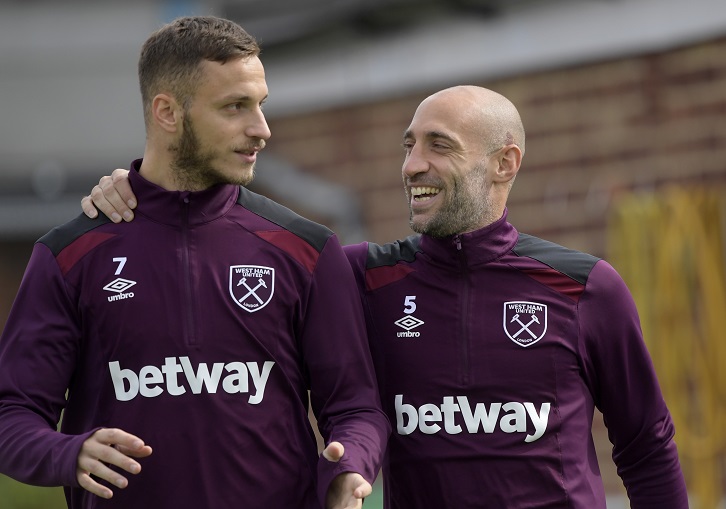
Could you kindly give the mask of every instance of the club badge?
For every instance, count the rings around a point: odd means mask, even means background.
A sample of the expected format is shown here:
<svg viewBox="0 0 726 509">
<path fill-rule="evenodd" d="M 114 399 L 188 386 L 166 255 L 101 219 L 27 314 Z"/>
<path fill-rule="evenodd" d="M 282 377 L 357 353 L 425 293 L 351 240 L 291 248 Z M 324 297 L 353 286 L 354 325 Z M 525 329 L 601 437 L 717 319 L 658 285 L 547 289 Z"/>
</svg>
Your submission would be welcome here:
<svg viewBox="0 0 726 509">
<path fill-rule="evenodd" d="M 252 313 L 260 310 L 266 306 L 271 300 L 274 293 L 275 273 L 275 269 L 270 267 L 249 265 L 237 265 L 235 266 L 230 266 L 229 285 L 230 295 L 237 305 L 246 311 Z"/>
<path fill-rule="evenodd" d="M 506 334 L 513 342 L 523 347 L 528 347 L 538 342 L 545 335 L 547 328 L 547 305 L 535 302 L 519 301 L 504 302 L 503 326 Z"/>
</svg>

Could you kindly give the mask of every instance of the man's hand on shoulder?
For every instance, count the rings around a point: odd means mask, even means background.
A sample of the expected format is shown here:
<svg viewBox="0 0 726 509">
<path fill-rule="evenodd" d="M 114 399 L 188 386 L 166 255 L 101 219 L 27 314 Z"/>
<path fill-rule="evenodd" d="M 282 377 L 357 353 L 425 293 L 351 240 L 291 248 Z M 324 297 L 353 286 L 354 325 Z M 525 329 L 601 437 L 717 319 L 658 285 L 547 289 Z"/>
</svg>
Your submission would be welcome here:
<svg viewBox="0 0 726 509">
<path fill-rule="evenodd" d="M 81 205 L 84 213 L 91 218 L 96 218 L 98 214 L 98 209 L 115 223 L 119 223 L 123 220 L 129 222 L 134 218 L 133 210 L 137 203 L 128 181 L 128 170 L 115 169 L 110 176 L 104 176 L 99 180 L 99 184 L 93 187 L 90 195 L 82 198 Z"/>
</svg>

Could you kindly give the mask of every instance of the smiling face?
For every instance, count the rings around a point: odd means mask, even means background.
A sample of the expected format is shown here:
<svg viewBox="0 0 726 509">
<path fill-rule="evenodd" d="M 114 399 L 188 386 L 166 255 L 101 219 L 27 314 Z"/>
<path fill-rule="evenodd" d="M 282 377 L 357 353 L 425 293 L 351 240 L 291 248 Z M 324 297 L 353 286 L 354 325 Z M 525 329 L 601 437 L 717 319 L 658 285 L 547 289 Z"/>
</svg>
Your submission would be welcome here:
<svg viewBox="0 0 726 509">
<path fill-rule="evenodd" d="M 223 64 L 204 60 L 200 65 L 203 80 L 195 90 L 188 107 L 183 109 L 183 121 L 177 140 L 170 145 L 173 187 L 182 190 L 201 190 L 216 184 L 225 183 L 245 185 L 252 181 L 257 155 L 271 135 L 261 108 L 268 94 L 263 65 L 257 56 L 247 58 L 233 59 Z"/>
<path fill-rule="evenodd" d="M 447 167 L 447 175 L 437 176 L 420 172 L 408 179 L 404 178 L 406 193 L 410 211 L 409 222 L 413 231 L 439 238 L 475 230 L 489 223 L 484 219 L 493 207 L 488 193 L 491 186 L 486 177 L 487 169 L 483 162 L 467 161 L 462 164 L 455 162 L 448 162 L 446 166 L 439 163 L 439 167 Z M 434 140 L 434 152 L 442 150 Z"/>
<path fill-rule="evenodd" d="M 521 160 L 521 151 L 514 142 L 514 135 L 500 132 L 502 122 L 492 117 L 497 111 L 490 108 L 504 98 L 490 91 L 476 87 L 456 87 L 435 94 L 422 102 L 404 135 L 403 145 L 406 153 L 402 169 L 403 181 L 410 212 L 410 226 L 414 231 L 436 237 L 444 237 L 481 228 L 499 219 L 503 212 L 508 192 Z"/>
</svg>

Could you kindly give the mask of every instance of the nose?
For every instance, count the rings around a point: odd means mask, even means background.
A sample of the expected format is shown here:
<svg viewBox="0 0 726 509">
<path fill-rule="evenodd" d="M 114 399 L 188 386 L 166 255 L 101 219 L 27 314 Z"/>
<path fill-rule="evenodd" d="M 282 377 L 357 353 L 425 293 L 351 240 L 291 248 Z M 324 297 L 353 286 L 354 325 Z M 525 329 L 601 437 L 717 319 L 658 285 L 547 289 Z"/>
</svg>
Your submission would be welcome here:
<svg viewBox="0 0 726 509">
<path fill-rule="evenodd" d="M 410 178 L 420 173 L 428 172 L 429 168 L 429 163 L 425 157 L 424 151 L 419 146 L 419 144 L 414 144 L 412 148 L 406 154 L 402 167 L 402 172 L 404 177 Z"/>
<path fill-rule="evenodd" d="M 257 138 L 267 140 L 271 137 L 271 133 L 265 117 L 261 109 L 258 109 L 254 114 L 253 120 L 247 128 L 246 127 L 245 134 L 251 138 Z"/>
</svg>

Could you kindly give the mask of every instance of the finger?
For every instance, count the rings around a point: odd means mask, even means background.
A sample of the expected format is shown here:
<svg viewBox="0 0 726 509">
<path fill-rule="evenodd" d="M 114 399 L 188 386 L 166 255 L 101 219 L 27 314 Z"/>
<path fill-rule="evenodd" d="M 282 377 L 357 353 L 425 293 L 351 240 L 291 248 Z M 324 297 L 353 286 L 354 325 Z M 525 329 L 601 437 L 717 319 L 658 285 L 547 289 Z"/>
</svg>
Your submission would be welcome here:
<svg viewBox="0 0 726 509">
<path fill-rule="evenodd" d="M 79 461 L 77 478 L 81 483 L 81 478 L 85 475 L 89 476 L 88 484 L 91 486 L 97 485 L 101 488 L 107 488 L 94 480 L 92 476 L 104 480 L 113 485 L 122 489 L 128 486 L 128 480 L 122 475 L 110 468 L 101 461 L 86 458 L 82 461 Z"/>
<path fill-rule="evenodd" d="M 137 436 L 117 428 L 103 428 L 96 431 L 92 436 L 98 441 L 108 445 L 120 445 L 133 450 L 140 450 L 145 446 L 144 441 Z"/>
<path fill-rule="evenodd" d="M 120 452 L 128 456 L 138 458 L 142 458 L 151 455 L 153 451 L 151 447 L 146 445 L 139 449 L 131 449 L 126 447 L 122 445 L 116 445 L 116 449 Z"/>
<path fill-rule="evenodd" d="M 84 196 L 81 201 L 81 206 L 83 211 L 88 217 L 93 219 L 98 216 L 98 212 L 93 203 L 90 196 Z"/>
<path fill-rule="evenodd" d="M 105 446 L 97 451 L 95 459 L 109 465 L 113 465 L 122 469 L 132 474 L 138 474 L 141 470 L 141 465 L 132 458 L 111 446 Z"/>
<path fill-rule="evenodd" d="M 358 487 L 357 486 L 353 492 L 354 497 L 361 499 L 369 496 L 372 492 L 372 488 L 371 484 L 364 480 Z"/>
<path fill-rule="evenodd" d="M 105 499 L 109 499 L 112 498 L 113 494 L 112 490 L 98 483 L 91 478 L 89 474 L 85 473 L 80 473 L 77 477 L 80 486 L 91 493 Z"/>
<path fill-rule="evenodd" d="M 118 223 L 122 221 L 122 218 L 113 204 L 106 197 L 103 190 L 100 185 L 97 185 L 92 188 L 90 195 L 93 205 L 107 217 L 111 219 L 114 223 Z"/>
<path fill-rule="evenodd" d="M 117 183 L 112 176 L 104 176 L 99 180 L 99 184 L 92 189 L 91 196 L 93 203 L 108 217 L 113 221 L 119 223 L 122 218 L 127 221 L 133 220 L 133 213 L 116 187 Z"/>
<path fill-rule="evenodd" d="M 97 459 L 108 464 L 114 465 L 132 474 L 138 474 L 141 470 L 141 465 L 129 456 L 145 457 L 151 454 L 152 449 L 136 436 L 119 429 L 111 428 L 98 430 L 92 437 L 102 445 L 94 447 L 89 455 L 94 459 Z"/>
<path fill-rule="evenodd" d="M 344 446 L 339 442 L 333 442 L 329 443 L 323 452 L 323 456 L 328 460 L 333 462 L 337 462 L 343 457 L 344 453 Z"/>
<path fill-rule="evenodd" d="M 136 199 L 129 182 L 128 175 L 130 170 L 117 169 L 112 172 L 111 176 L 114 187 L 129 208 L 130 209 L 134 209 L 137 205 Z"/>
</svg>

